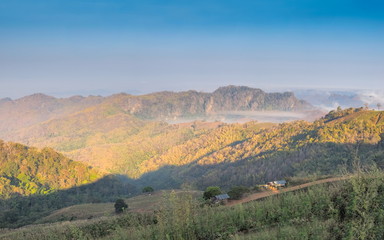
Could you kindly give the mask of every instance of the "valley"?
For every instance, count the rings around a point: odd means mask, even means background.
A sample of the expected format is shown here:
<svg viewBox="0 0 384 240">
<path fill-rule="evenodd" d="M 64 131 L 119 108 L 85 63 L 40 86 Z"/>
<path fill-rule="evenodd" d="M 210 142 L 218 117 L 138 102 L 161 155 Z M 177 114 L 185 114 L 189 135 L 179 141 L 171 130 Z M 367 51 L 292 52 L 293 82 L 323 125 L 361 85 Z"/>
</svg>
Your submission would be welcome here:
<svg viewBox="0 0 384 240">
<path fill-rule="evenodd" d="M 230 86 L 219 89 L 211 94 L 193 92 L 171 93 L 167 92 L 138 96 L 119 94 L 108 97 L 76 97 L 65 99 L 58 99 L 41 95 L 32 95 L 30 100 L 7 100 L 0 104 L 12 104 L 14 109 L 10 110 L 10 105 L 0 105 L 0 110 L 9 117 L 10 128 L 3 127 L 0 132 L 2 138 L 0 152 L 1 178 L 0 223 L 2 228 L 23 228 L 5 231 L 3 236 L 14 236 L 17 240 L 17 234 L 34 234 L 28 226 L 41 226 L 41 231 L 54 234 L 56 226 L 65 225 L 60 235 L 65 239 L 76 229 L 86 235 L 86 239 L 100 238 L 104 237 L 87 231 L 100 221 L 116 238 L 114 226 L 127 227 L 130 221 L 146 221 L 158 215 L 158 208 L 170 213 L 166 201 L 188 201 L 187 209 L 207 208 L 202 200 L 202 191 L 211 186 L 216 186 L 229 193 L 233 187 L 240 186 L 250 189 L 258 189 L 260 184 L 279 179 L 308 179 L 300 185 L 282 190 L 278 194 L 294 196 L 296 191 L 304 197 L 308 188 L 321 188 L 314 185 L 327 183 L 325 187 L 332 186 L 332 181 L 350 182 L 345 176 L 358 173 L 364 174 L 384 170 L 384 112 L 361 107 L 333 110 L 322 116 L 316 109 L 286 93 L 269 95 L 258 89 Z M 276 201 L 273 192 L 255 193 L 240 200 L 231 200 L 227 206 L 246 204 L 256 205 L 260 202 Z M 120 217 L 113 212 L 113 202 L 119 198 L 125 199 L 129 210 Z M 186 104 L 192 97 L 197 101 L 212 102 L 209 112 L 204 104 L 203 111 L 192 109 Z M 255 107 L 257 100 L 250 100 L 249 95 L 256 99 L 271 99 L 275 110 L 270 111 L 268 107 Z M 154 195 L 139 195 L 146 185 L 156 190 Z M 246 107 L 238 107 L 232 103 L 246 98 L 249 103 Z M 298 107 L 289 108 L 279 102 L 281 98 L 286 102 L 293 101 Z M 214 104 L 216 98 L 229 100 L 220 106 Z M 232 116 L 233 122 L 212 120 L 221 116 L 227 120 Z M 19 118 L 18 114 L 27 114 L 27 118 L 16 121 L 10 120 Z M 241 237 L 242 230 L 238 229 L 231 235 Z M 183 122 L 183 119 L 198 118 L 205 117 L 200 120 Z M 221 209 L 213 207 L 212 214 L 220 214 Z M 270 122 L 264 121 L 270 117 L 282 120 Z M 181 195 L 173 196 L 171 189 L 176 189 Z M 153 101 L 162 102 L 154 110 Z M 308 114 L 315 120 L 304 120 Z M 157 119 L 158 110 L 163 112 Z M 159 227 L 149 224 L 150 229 Z M 247 117 L 261 119 L 255 121 Z"/>
</svg>

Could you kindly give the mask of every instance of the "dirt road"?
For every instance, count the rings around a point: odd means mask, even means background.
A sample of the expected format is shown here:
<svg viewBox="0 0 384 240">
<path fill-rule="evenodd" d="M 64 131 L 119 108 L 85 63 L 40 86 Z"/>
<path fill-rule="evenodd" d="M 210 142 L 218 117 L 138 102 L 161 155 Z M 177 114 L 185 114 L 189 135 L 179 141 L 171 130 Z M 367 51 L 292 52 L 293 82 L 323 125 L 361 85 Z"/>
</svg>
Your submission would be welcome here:
<svg viewBox="0 0 384 240">
<path fill-rule="evenodd" d="M 252 194 L 242 199 L 238 200 L 232 200 L 227 203 L 226 206 L 230 206 L 234 205 L 248 202 L 252 201 L 271 196 L 283 193 L 297 190 L 301 189 L 315 185 L 332 182 L 335 182 L 343 180 L 350 178 L 351 177 L 345 176 L 347 177 L 341 177 L 329 178 L 311 182 L 291 187 L 284 188 L 278 191 L 268 191 Z"/>
</svg>

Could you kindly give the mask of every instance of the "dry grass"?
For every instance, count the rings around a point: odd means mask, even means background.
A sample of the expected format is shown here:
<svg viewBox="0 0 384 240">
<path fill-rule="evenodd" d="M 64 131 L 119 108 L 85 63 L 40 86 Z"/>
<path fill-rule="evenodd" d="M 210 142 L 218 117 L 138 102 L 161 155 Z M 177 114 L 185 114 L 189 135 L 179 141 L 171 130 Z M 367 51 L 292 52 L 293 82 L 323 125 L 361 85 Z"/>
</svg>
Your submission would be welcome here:
<svg viewBox="0 0 384 240">
<path fill-rule="evenodd" d="M 43 218 L 37 222 L 35 222 L 39 224 L 44 223 L 51 223 L 61 221 L 68 221 L 89 219 L 93 219 L 102 217 L 115 216 L 114 207 L 114 202 L 110 203 L 102 203 L 84 204 L 76 205 L 57 210 L 48 216 Z M 151 194 L 144 194 L 130 198 L 124 199 L 129 207 L 128 211 L 133 212 L 152 212 L 158 208 L 163 202 L 165 197 L 168 196 L 171 190 L 163 190 L 161 191 L 157 191 Z M 190 191 L 174 190 L 178 194 L 191 194 L 197 198 L 202 196 L 202 191 Z"/>
</svg>

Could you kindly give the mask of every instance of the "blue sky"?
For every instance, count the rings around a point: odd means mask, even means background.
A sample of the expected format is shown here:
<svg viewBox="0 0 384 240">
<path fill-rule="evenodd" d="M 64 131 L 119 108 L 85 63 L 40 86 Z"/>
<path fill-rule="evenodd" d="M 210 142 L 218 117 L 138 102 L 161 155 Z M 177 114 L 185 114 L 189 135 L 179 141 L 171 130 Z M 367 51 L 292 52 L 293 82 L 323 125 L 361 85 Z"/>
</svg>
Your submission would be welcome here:
<svg viewBox="0 0 384 240">
<path fill-rule="evenodd" d="M 346 88 L 383 89 L 384 71 L 384 5 L 383 1 L 327 0 L 258 0 L 246 1 L 224 0 L 206 1 L 166 0 L 162 1 L 84 0 L 0 0 L 0 97 L 17 97 L 38 92 L 59 96 L 98 94 L 106 94 L 125 91 L 136 93 L 144 93 L 163 90 L 183 90 L 192 89 L 210 91 L 222 85 L 245 85 L 267 89 L 318 88 Z"/>
</svg>

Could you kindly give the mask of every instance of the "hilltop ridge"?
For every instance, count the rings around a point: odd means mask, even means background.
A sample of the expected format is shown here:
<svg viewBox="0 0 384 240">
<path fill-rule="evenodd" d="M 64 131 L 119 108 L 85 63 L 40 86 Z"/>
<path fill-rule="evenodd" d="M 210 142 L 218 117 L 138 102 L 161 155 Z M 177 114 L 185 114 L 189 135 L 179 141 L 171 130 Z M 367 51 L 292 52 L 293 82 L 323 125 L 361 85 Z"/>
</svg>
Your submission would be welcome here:
<svg viewBox="0 0 384 240">
<path fill-rule="evenodd" d="M 0 99 L 0 137 L 4 137 L 4 134 L 17 130 L 35 125 L 50 120 L 65 117 L 92 107 L 107 107 L 111 109 L 120 109 L 139 118 L 149 120 L 167 120 L 187 117 L 191 118 L 201 116 L 213 115 L 217 113 L 235 111 L 269 111 L 267 110 L 293 112 L 300 111 L 313 110 L 312 106 L 306 102 L 296 98 L 293 93 L 288 92 L 282 93 L 267 93 L 259 89 L 240 86 L 227 86 L 219 88 L 212 93 L 199 92 L 191 90 L 184 92 L 160 92 L 136 96 L 123 93 L 112 95 L 107 97 L 95 96 L 81 97 L 83 96 L 74 96 L 67 98 L 57 98 L 39 93 L 13 100 L 7 99 Z"/>
</svg>

